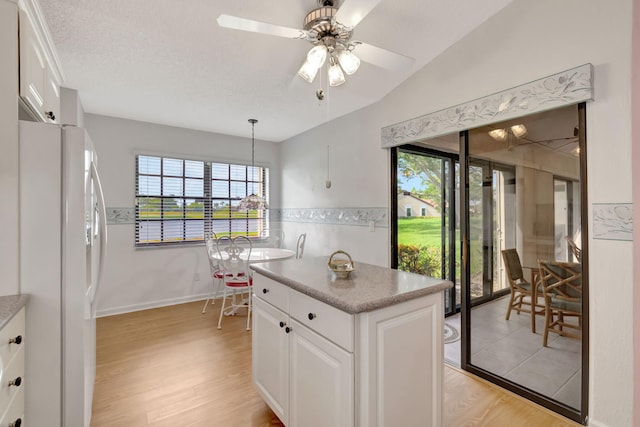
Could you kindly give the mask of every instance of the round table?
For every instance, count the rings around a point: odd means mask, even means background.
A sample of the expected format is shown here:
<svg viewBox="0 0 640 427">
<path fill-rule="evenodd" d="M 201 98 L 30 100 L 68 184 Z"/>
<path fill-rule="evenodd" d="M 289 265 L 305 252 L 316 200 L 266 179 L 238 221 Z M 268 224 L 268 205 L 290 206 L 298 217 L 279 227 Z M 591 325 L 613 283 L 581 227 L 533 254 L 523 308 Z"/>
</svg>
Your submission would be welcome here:
<svg viewBox="0 0 640 427">
<path fill-rule="evenodd" d="M 253 263 L 273 261 L 282 260 L 292 258 L 295 256 L 295 251 L 287 249 L 280 248 L 264 247 L 255 247 L 257 248 L 252 248 L 249 263 Z M 241 252 L 240 258 L 245 260 L 248 252 L 246 249 Z M 219 255 L 217 253 L 213 254 L 213 258 L 219 259 Z"/>
<path fill-rule="evenodd" d="M 282 260 L 292 258 L 295 256 L 295 251 L 281 248 L 261 247 L 252 248 L 250 257 L 249 262 L 252 263 L 273 261 L 278 260 Z M 244 258 L 242 254 L 239 256 L 245 260 L 247 251 L 244 251 Z"/>
</svg>

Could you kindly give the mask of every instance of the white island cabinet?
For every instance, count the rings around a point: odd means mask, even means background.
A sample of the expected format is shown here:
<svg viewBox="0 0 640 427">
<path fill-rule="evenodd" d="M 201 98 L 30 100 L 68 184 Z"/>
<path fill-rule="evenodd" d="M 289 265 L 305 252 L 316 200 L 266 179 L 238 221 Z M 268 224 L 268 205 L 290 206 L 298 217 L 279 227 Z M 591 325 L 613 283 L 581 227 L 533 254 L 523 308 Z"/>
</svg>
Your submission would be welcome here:
<svg viewBox="0 0 640 427">
<path fill-rule="evenodd" d="M 285 425 L 291 427 L 336 426 L 440 426 L 442 418 L 443 308 L 442 291 L 452 286 L 450 282 L 360 263 L 356 264 L 357 271 L 348 279 L 335 279 L 327 269 L 325 258 L 255 264 L 252 351 L 254 384 L 266 402 Z"/>
</svg>

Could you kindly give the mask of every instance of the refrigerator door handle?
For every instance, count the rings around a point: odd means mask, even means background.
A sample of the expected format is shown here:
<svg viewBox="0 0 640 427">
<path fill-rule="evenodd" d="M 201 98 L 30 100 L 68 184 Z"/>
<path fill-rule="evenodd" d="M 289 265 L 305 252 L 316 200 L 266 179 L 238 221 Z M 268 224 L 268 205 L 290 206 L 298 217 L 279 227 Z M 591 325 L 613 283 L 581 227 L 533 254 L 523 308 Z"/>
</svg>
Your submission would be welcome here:
<svg viewBox="0 0 640 427">
<path fill-rule="evenodd" d="M 100 285 L 106 259 L 107 232 L 106 217 L 106 208 L 102 188 L 97 170 L 94 162 L 92 160 L 91 165 L 91 175 L 95 183 L 99 214 L 100 219 L 99 223 L 100 245 L 100 255 L 96 285 L 96 289 L 93 290 L 93 295 L 94 297 Z"/>
</svg>

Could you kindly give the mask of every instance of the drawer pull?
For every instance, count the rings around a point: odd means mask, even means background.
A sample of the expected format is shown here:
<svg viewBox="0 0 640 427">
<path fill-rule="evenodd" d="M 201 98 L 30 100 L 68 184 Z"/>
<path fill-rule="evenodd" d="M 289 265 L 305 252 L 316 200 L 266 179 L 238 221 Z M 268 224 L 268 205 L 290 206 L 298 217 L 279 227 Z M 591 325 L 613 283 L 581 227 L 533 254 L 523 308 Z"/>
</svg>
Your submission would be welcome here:
<svg viewBox="0 0 640 427">
<path fill-rule="evenodd" d="M 315 313 L 309 313 L 308 315 L 308 319 L 311 320 L 312 320 L 317 317 Z"/>
<path fill-rule="evenodd" d="M 10 380 L 8 384 L 9 388 L 10 386 L 14 386 L 18 387 L 21 385 L 22 381 L 21 377 L 18 377 L 14 380 Z"/>
<path fill-rule="evenodd" d="M 287 326 L 285 329 L 285 331 L 287 334 L 291 332 L 291 328 Z"/>
<path fill-rule="evenodd" d="M 269 291 L 269 289 L 263 288 L 262 292 L 264 293 L 262 294 L 267 294 Z"/>
<path fill-rule="evenodd" d="M 17 418 L 14 422 L 10 423 L 9 422 L 9 427 L 21 427 L 22 422 L 21 418 Z"/>
<path fill-rule="evenodd" d="M 23 336 L 19 335 L 14 338 L 9 339 L 9 344 L 16 344 L 18 345 L 22 343 L 22 337 Z"/>
<path fill-rule="evenodd" d="M 279 323 L 279 325 L 281 328 L 287 325 L 286 324 L 286 323 L 282 321 Z"/>
</svg>

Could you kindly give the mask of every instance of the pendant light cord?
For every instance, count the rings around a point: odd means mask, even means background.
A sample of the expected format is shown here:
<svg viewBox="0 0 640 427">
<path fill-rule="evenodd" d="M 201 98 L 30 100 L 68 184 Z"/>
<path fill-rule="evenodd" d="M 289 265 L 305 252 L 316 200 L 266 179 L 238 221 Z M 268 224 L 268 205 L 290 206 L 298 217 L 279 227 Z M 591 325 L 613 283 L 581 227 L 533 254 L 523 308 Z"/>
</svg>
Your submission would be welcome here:
<svg viewBox="0 0 640 427">
<path fill-rule="evenodd" d="M 251 163 L 252 168 L 252 172 L 253 174 L 254 162 L 254 153 L 255 139 L 254 135 L 255 125 L 258 121 L 257 119 L 248 119 L 248 120 L 252 125 L 252 165 Z"/>
</svg>

